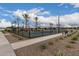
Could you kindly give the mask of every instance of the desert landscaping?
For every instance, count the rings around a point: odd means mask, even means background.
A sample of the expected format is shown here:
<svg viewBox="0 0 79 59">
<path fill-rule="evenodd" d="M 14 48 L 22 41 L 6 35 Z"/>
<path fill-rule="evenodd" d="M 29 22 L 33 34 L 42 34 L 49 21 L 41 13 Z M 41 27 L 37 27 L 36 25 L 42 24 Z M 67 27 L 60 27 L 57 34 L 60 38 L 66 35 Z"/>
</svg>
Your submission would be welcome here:
<svg viewBox="0 0 79 59">
<path fill-rule="evenodd" d="M 79 51 L 78 53 L 79 49 L 79 46 L 78 48 L 79 42 L 79 31 L 77 30 L 76 32 L 75 29 L 73 34 L 72 32 L 72 34 L 65 37 L 64 35 L 59 36 L 52 39 L 46 40 L 41 42 L 26 46 L 22 47 L 23 48 L 14 49 L 15 54 L 18 56 L 72 56 L 73 54 L 73 56 L 77 55 L 75 56 L 79 55 Z M 30 39 L 19 36 L 19 38 L 18 40 L 18 36 L 13 34 L 14 33 L 5 32 L 4 34 L 5 36 L 11 44 L 16 43 L 14 42 L 19 42 L 28 40 L 32 40 Z"/>
<path fill-rule="evenodd" d="M 76 7 L 72 4 L 66 3 L 67 4 L 56 3 L 52 4 L 54 3 L 48 4 L 50 3 L 42 3 L 36 4 L 38 3 L 30 4 L 32 3 L 28 4 L 27 3 L 21 4 L 22 3 L 18 4 L 17 3 L 13 4 L 6 4 L 2 3 L 4 4 L 0 4 L 3 8 L 0 8 L 1 12 L 0 13 L 3 13 L 1 14 L 0 15 L 0 55 L 4 55 L 17 56 L 79 56 L 79 8 L 73 8 Z"/>
</svg>

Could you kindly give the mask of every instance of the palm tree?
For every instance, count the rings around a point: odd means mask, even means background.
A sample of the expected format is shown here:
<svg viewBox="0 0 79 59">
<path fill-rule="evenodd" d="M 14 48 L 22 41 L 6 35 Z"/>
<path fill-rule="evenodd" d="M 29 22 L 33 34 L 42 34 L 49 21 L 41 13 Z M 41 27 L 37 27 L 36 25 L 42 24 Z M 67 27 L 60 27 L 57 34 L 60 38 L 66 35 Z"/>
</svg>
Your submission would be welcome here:
<svg viewBox="0 0 79 59">
<path fill-rule="evenodd" d="M 50 34 L 52 29 L 53 24 L 54 23 L 49 23 L 50 27 Z"/>
<path fill-rule="evenodd" d="M 35 25 L 37 31 L 38 25 L 38 17 L 35 17 L 35 20 L 36 24 Z"/>
<path fill-rule="evenodd" d="M 26 24 L 25 28 L 27 29 L 28 21 L 29 16 L 27 14 L 23 14 L 24 19 L 25 17 Z"/>
<path fill-rule="evenodd" d="M 24 21 L 22 21 L 22 35 L 23 37 L 24 25 Z"/>
<path fill-rule="evenodd" d="M 0 22 L 1 24 L 1 20 Z"/>
<path fill-rule="evenodd" d="M 11 26 L 13 29 L 13 22 L 11 22 Z"/>
<path fill-rule="evenodd" d="M 24 31 L 24 21 L 22 21 L 22 28 Z"/>
<path fill-rule="evenodd" d="M 60 31 L 60 17 L 58 15 L 58 26 L 57 24 L 58 30 L 58 34 Z"/>
<path fill-rule="evenodd" d="M 28 21 L 28 18 L 30 18 L 27 14 L 23 14 L 24 19 L 25 17 L 26 22 L 26 26 L 25 26 L 27 30 Z M 29 39 L 30 37 L 30 25 L 29 27 Z"/>
<path fill-rule="evenodd" d="M 13 22 L 11 22 L 11 29 L 13 33 Z"/>
<path fill-rule="evenodd" d="M 16 31 L 16 21 L 13 21 L 12 24 L 12 31 L 15 31 Z M 15 30 L 14 30 L 14 29 L 15 29 Z"/>
</svg>

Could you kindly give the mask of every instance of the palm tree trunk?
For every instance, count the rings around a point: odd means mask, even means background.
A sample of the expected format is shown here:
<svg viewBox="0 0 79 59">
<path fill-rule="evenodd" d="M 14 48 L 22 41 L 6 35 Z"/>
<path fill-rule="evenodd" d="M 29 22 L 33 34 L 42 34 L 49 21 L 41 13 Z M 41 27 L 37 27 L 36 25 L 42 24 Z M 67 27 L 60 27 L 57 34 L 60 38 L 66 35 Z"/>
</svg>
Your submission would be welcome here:
<svg viewBox="0 0 79 59">
<path fill-rule="evenodd" d="M 22 37 L 24 34 L 23 35 L 24 28 L 24 22 L 22 22 L 23 26 L 22 27 Z"/>
<path fill-rule="evenodd" d="M 18 31 L 18 36 L 19 34 L 19 21 L 17 17 L 17 19 L 18 27 L 17 25 Z"/>
<path fill-rule="evenodd" d="M 37 19 L 36 22 L 36 29 L 37 31 L 38 24 Z"/>
<path fill-rule="evenodd" d="M 28 21 L 26 18 L 26 26 L 25 27 L 27 31 L 27 27 L 28 23 L 27 25 Z"/>
<path fill-rule="evenodd" d="M 60 20 L 58 15 L 58 33 L 60 33 Z"/>
</svg>

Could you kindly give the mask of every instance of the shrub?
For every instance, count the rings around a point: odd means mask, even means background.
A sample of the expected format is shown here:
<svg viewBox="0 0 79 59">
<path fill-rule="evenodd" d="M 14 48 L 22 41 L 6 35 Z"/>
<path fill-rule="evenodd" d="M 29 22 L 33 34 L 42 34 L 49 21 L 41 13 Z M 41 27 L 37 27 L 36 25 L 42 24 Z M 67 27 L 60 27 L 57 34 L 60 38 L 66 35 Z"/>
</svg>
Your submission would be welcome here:
<svg viewBox="0 0 79 59">
<path fill-rule="evenodd" d="M 75 41 L 78 40 L 78 37 L 76 36 L 77 37 L 74 37 L 71 39 Z"/>
<path fill-rule="evenodd" d="M 70 45 L 67 45 L 64 47 L 69 48 L 74 48 Z"/>
<path fill-rule="evenodd" d="M 4 33 L 6 33 L 6 31 L 4 30 L 1 31 Z"/>
<path fill-rule="evenodd" d="M 22 38 L 18 38 L 18 40 L 22 40 Z"/>
<path fill-rule="evenodd" d="M 56 42 L 60 40 L 58 39 L 57 37 L 55 40 Z"/>
<path fill-rule="evenodd" d="M 75 44 L 77 42 L 73 41 L 70 41 L 70 43 Z"/>
<path fill-rule="evenodd" d="M 45 45 L 41 45 L 40 48 L 43 49 L 43 50 L 47 48 L 47 46 Z"/>
<path fill-rule="evenodd" d="M 64 53 L 63 52 L 59 50 L 58 52 L 53 55 L 55 56 L 64 56 Z"/>
<path fill-rule="evenodd" d="M 63 37 L 58 38 L 61 40 L 63 40 Z"/>
<path fill-rule="evenodd" d="M 51 45 L 55 44 L 52 42 L 47 43 L 50 45 Z"/>
</svg>

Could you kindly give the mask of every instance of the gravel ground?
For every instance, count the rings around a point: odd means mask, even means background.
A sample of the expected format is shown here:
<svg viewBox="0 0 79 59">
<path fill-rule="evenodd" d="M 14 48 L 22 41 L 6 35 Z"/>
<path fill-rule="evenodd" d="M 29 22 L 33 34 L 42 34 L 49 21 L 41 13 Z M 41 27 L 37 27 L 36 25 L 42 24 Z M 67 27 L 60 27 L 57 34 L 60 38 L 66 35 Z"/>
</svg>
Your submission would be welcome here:
<svg viewBox="0 0 79 59">
<path fill-rule="evenodd" d="M 7 38 L 10 43 L 12 43 L 22 41 L 27 39 L 28 38 L 24 38 L 20 36 L 16 36 L 18 35 L 11 33 L 7 33 L 7 32 L 4 34 L 6 38 Z"/>
<path fill-rule="evenodd" d="M 72 41 L 71 38 L 72 37 L 76 36 L 78 33 L 77 31 L 77 33 L 72 35 L 72 36 L 64 38 L 65 37 L 60 37 L 52 39 L 45 41 L 35 44 L 34 44 L 30 46 L 25 47 L 15 50 L 16 55 L 19 56 L 79 56 L 79 40 L 77 41 L 73 41 L 77 43 L 69 43 Z"/>
<path fill-rule="evenodd" d="M 79 40 L 73 42 L 76 42 L 74 43 L 70 43 L 72 40 L 71 41 L 72 37 L 73 37 L 77 35 L 78 33 L 79 35 L 79 32 L 76 33 L 71 36 L 67 37 L 62 37 L 64 36 L 60 37 L 59 37 L 45 41 L 34 44 L 29 46 L 25 47 L 15 50 L 14 50 L 17 56 L 64 56 L 62 55 L 67 56 L 79 56 Z M 18 40 L 16 35 L 8 33 L 5 34 L 5 35 L 9 41 L 11 43 L 20 41 L 25 40 L 28 38 L 22 38 L 22 40 Z"/>
</svg>

